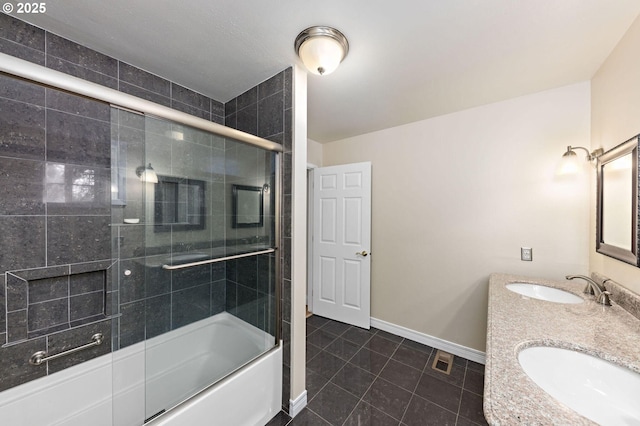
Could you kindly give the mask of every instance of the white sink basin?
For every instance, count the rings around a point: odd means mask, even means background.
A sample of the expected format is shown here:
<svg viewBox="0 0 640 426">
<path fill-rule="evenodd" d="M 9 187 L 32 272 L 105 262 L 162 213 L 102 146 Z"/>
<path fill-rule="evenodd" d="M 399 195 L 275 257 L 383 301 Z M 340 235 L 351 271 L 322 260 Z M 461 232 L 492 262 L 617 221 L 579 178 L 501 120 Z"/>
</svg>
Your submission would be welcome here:
<svg viewBox="0 0 640 426">
<path fill-rule="evenodd" d="M 571 350 L 553 347 L 533 347 L 522 350 L 518 355 L 518 359 L 525 373 L 541 388 L 559 401 L 580 414 L 601 425 L 640 425 L 640 404 L 637 399 L 640 394 L 640 374 L 602 359 Z"/>
<path fill-rule="evenodd" d="M 557 303 L 564 303 L 575 304 L 584 302 L 584 299 L 576 295 L 566 291 L 550 287 L 529 283 L 511 283 L 506 285 L 506 288 L 511 291 L 528 297 Z"/>
</svg>

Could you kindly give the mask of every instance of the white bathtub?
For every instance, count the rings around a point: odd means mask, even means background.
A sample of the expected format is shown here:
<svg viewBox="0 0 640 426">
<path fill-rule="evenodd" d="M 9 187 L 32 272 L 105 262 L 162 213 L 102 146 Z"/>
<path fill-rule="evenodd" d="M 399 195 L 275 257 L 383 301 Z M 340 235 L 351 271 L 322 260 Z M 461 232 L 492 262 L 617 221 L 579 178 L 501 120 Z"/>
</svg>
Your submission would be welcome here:
<svg viewBox="0 0 640 426">
<path fill-rule="evenodd" d="M 225 375 L 232 360 L 238 364 L 248 362 L 260 354 L 266 342 L 272 341 L 273 337 L 227 313 L 222 313 L 212 317 L 73 367 L 0 393 L 0 418 L 3 424 L 14 426 L 30 425 L 99 426 L 140 426 L 149 414 L 181 404 L 146 424 L 154 426 L 243 425 L 250 426 L 263 425 L 281 409 L 282 347 L 273 349 L 208 389 L 181 403 L 187 393 L 197 390 Z M 166 361 L 170 361 L 170 368 L 160 368 Z M 145 374 L 149 382 L 145 395 Z"/>
</svg>

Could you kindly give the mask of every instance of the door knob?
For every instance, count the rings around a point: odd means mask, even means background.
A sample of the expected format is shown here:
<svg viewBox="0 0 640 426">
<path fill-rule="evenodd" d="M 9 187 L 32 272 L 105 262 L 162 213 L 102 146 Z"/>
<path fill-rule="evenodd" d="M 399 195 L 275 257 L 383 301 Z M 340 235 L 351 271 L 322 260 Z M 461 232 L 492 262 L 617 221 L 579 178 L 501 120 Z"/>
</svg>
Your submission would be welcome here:
<svg viewBox="0 0 640 426">
<path fill-rule="evenodd" d="M 369 254 L 366 250 L 362 250 L 364 251 L 358 252 L 355 254 L 358 255 L 365 257 Z"/>
</svg>

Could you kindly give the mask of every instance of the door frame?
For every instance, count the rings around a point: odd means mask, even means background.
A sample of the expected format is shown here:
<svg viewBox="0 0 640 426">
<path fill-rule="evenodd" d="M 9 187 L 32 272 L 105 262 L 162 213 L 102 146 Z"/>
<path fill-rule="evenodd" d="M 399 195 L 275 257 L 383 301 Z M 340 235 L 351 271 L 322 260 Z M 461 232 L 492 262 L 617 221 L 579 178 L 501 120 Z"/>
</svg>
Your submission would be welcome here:
<svg viewBox="0 0 640 426">
<path fill-rule="evenodd" d="M 313 229 L 314 205 L 313 201 L 314 199 L 314 189 L 313 169 L 320 167 L 311 163 L 307 163 L 307 243 L 307 292 L 306 296 L 307 308 L 309 312 L 313 313 L 313 237 L 314 233 Z"/>
</svg>

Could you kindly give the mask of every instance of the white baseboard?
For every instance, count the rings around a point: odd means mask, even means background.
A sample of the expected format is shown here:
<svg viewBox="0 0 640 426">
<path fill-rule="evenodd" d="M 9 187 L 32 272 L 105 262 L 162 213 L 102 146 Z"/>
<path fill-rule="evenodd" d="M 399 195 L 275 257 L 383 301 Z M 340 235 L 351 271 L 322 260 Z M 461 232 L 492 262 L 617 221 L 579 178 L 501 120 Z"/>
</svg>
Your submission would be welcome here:
<svg viewBox="0 0 640 426">
<path fill-rule="evenodd" d="M 289 416 L 293 418 L 297 416 L 307 405 L 307 391 L 305 390 L 294 400 L 290 400 L 289 411 Z"/>
<path fill-rule="evenodd" d="M 485 364 L 487 355 L 483 352 L 435 337 L 413 330 L 378 319 L 371 317 L 371 326 L 384 331 L 403 337 L 416 342 L 430 346 L 481 364 Z"/>
</svg>

